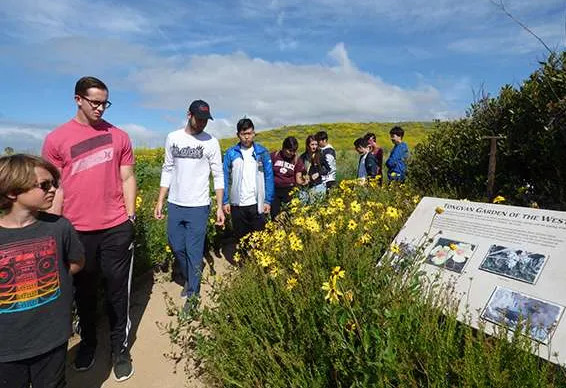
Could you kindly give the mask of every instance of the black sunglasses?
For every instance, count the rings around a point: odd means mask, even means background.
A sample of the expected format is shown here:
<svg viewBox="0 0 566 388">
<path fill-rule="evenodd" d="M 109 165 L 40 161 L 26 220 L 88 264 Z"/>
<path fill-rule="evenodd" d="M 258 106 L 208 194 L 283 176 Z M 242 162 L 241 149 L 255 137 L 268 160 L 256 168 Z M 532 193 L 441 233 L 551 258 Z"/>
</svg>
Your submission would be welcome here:
<svg viewBox="0 0 566 388">
<path fill-rule="evenodd" d="M 59 182 L 55 180 L 46 180 L 35 184 L 34 187 L 39 188 L 45 192 L 46 193 L 48 192 L 53 188 L 57 189 L 59 186 Z"/>
</svg>

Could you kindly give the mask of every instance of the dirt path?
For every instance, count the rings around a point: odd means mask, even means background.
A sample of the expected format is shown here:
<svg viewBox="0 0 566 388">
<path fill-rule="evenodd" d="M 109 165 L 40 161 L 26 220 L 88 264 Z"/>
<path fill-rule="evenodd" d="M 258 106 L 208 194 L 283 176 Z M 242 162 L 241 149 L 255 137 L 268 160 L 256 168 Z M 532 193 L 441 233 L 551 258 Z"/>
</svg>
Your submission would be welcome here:
<svg viewBox="0 0 566 388">
<path fill-rule="evenodd" d="M 80 340 L 79 336 L 74 336 L 69 343 L 69 351 L 67 363 L 67 376 L 68 388 L 174 388 L 188 387 L 193 388 L 201 388 L 207 386 L 200 381 L 193 379 L 187 381 L 182 362 L 177 365 L 170 359 L 164 356 L 172 350 L 168 336 L 158 327 L 157 322 L 165 323 L 173 318 L 167 316 L 164 292 L 170 295 L 178 306 L 182 306 L 184 301 L 180 298 L 181 286 L 171 281 L 160 279 L 166 277 L 149 273 L 135 280 L 133 287 L 131 314 L 132 323 L 131 350 L 135 373 L 130 379 L 119 383 L 114 380 L 111 366 L 107 319 L 102 316 L 98 335 L 99 343 L 97 348 L 95 365 L 87 372 L 76 372 L 71 366 Z M 222 275 L 229 271 L 230 264 L 223 258 L 213 257 L 216 273 Z M 202 305 L 210 305 L 210 284 L 204 283 L 201 290 Z M 206 265 L 203 278 L 210 274 L 210 266 Z"/>
</svg>

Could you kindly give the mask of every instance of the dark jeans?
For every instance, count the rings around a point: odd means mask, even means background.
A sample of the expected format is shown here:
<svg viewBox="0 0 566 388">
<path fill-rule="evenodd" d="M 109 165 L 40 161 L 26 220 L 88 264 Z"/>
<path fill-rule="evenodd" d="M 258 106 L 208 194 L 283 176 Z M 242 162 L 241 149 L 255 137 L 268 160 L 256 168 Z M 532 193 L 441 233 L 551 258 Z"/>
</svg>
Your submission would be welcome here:
<svg viewBox="0 0 566 388">
<path fill-rule="evenodd" d="M 0 363 L 0 388 L 28 388 L 31 382 L 32 388 L 62 388 L 66 387 L 65 369 L 65 363 L 67 351 L 67 341 L 65 343 L 57 347 L 46 353 L 27 359 L 9 362 Z"/>
<path fill-rule="evenodd" d="M 181 272 L 187 283 L 187 296 L 198 295 L 200 291 L 200 285 L 207 225 L 210 209 L 208 205 L 204 206 L 190 207 L 180 206 L 172 203 L 168 203 L 168 212 L 167 231 L 169 243 L 176 259 L 178 261 Z"/>
<path fill-rule="evenodd" d="M 272 221 L 276 219 L 274 218 L 279 214 L 281 209 L 281 205 L 284 204 L 289 203 L 291 200 L 289 192 L 295 187 L 290 187 L 276 187 L 275 189 L 274 198 L 271 204 L 271 208 L 270 213 Z"/>
<path fill-rule="evenodd" d="M 109 229 L 87 232 L 79 232 L 79 237 L 85 249 L 86 262 L 84 268 L 73 277 L 76 289 L 75 298 L 77 306 L 82 340 L 85 344 L 93 347 L 97 346 L 96 329 L 96 317 L 99 277 L 103 277 L 106 302 L 110 326 L 110 335 L 112 350 L 115 354 L 128 348 L 128 338 L 131 322 L 129 317 L 130 297 L 134 247 L 134 229 L 132 221 L 127 221 Z"/>
<path fill-rule="evenodd" d="M 264 213 L 260 214 L 257 209 L 257 204 L 253 205 L 245 206 L 231 206 L 232 222 L 233 231 L 237 241 L 250 232 L 262 230 L 264 229 L 266 221 Z"/>
</svg>

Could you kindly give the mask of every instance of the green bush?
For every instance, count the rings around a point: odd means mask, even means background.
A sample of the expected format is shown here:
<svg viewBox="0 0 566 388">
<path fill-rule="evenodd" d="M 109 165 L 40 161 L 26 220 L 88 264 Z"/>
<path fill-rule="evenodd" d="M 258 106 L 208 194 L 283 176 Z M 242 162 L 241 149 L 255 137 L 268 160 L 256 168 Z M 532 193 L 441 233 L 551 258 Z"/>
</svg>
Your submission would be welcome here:
<svg viewBox="0 0 566 388">
<path fill-rule="evenodd" d="M 566 160 L 562 156 L 566 143 L 566 74 L 565 69 L 566 51 L 559 54 L 553 54 L 526 80 L 517 89 L 507 84 L 495 98 L 486 97 L 472 105 L 465 119 L 447 123 L 436 123 L 435 129 L 428 135 L 425 141 L 416 146 L 409 167 L 410 180 L 421 190 L 429 194 L 437 189 L 454 191 L 458 196 L 470 199 L 485 199 L 489 153 L 489 141 L 483 136 L 502 136 L 498 143 L 496 179 L 496 193 L 505 196 L 512 204 L 525 205 L 538 205 L 547 208 L 566 209 Z"/>
</svg>

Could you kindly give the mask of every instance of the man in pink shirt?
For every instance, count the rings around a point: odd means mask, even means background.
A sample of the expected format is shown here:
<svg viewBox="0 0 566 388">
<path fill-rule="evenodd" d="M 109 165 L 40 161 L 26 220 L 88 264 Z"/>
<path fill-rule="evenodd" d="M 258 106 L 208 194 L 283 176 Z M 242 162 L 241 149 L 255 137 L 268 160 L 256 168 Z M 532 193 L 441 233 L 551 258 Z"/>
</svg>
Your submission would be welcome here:
<svg viewBox="0 0 566 388">
<path fill-rule="evenodd" d="M 108 89 L 102 81 L 93 77 L 82 77 L 75 85 L 76 116 L 47 135 L 41 155 L 61 170 L 61 184 L 58 190 L 51 210 L 68 218 L 76 229 L 85 248 L 86 262 L 84 269 L 74 280 L 76 291 L 75 298 L 78 310 L 81 333 L 81 341 L 74 364 L 75 370 L 82 371 L 90 369 L 94 363 L 97 343 L 96 332 L 96 318 L 98 281 L 101 274 L 104 279 L 104 286 L 110 325 L 110 336 L 115 380 L 124 381 L 133 375 L 133 369 L 128 347 L 128 336 L 131 325 L 129 317 L 129 302 L 133 259 L 136 186 L 134 171 L 134 158 L 130 139 L 125 132 L 102 119 L 102 115 L 111 104 L 108 98 Z"/>
</svg>

